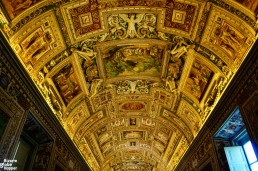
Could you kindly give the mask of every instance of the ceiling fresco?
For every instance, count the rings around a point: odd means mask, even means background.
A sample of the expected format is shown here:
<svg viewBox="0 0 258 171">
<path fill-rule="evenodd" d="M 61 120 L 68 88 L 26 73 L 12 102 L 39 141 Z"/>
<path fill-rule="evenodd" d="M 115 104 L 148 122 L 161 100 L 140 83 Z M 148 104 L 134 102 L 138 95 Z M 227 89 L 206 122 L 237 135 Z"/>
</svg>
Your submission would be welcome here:
<svg viewBox="0 0 258 171">
<path fill-rule="evenodd" d="M 128 1 L 116 0 L 32 0 L 13 1 L 1 0 L 0 22 L 1 30 L 24 67 L 31 77 L 56 117 L 93 171 L 147 171 L 166 171 L 174 170 L 206 121 L 228 85 L 241 65 L 257 37 L 258 24 L 256 16 L 258 2 L 254 0 L 229 1 L 217 0 L 212 1 L 200 0 L 132 0 Z"/>
</svg>

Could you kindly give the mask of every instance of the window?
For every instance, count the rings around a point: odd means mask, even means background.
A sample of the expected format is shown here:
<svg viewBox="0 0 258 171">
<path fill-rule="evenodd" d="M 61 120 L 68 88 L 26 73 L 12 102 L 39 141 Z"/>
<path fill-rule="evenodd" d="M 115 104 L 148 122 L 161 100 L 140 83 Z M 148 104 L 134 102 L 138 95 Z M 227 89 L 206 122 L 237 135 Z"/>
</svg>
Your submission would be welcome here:
<svg viewBox="0 0 258 171">
<path fill-rule="evenodd" d="M 246 129 L 245 124 L 240 111 L 238 107 L 237 107 L 221 126 L 218 130 L 214 135 L 214 143 L 216 150 L 218 158 L 219 163 L 221 170 L 242 171 L 258 171 L 258 163 L 257 161 L 258 155 L 254 153 L 256 152 L 256 147 L 250 140 L 248 133 Z"/>
<path fill-rule="evenodd" d="M 252 171 L 258 171 L 258 165 L 257 158 L 254 151 L 253 147 L 250 140 L 244 144 L 243 147 L 245 153 L 248 161 L 248 163 Z"/>
<path fill-rule="evenodd" d="M 16 159 L 17 161 L 18 162 L 13 165 L 17 167 L 17 171 L 27 171 L 32 169 L 32 165 L 34 160 L 33 159 L 35 155 L 35 151 L 36 147 L 35 142 L 34 144 L 33 140 L 29 139 L 29 137 L 24 134 L 22 134 L 18 143 L 18 144 L 14 157 L 15 161 Z"/>
<path fill-rule="evenodd" d="M 31 153 L 32 149 L 32 146 L 27 142 L 21 139 L 20 139 L 17 149 L 17 151 L 15 155 L 15 159 L 17 160 L 17 165 L 18 171 L 22 171 L 28 169 L 28 163 L 29 157 Z"/>
<path fill-rule="evenodd" d="M 242 146 L 233 146 L 229 147 L 224 147 L 225 152 L 228 163 L 230 170 L 231 171 L 250 171 L 245 155 L 243 150 Z"/>
<path fill-rule="evenodd" d="M 251 142 L 248 137 L 245 130 L 244 130 L 240 137 L 235 138 L 232 143 L 238 146 L 224 147 L 224 148 L 226 156 L 229 166 L 230 170 L 233 171 L 241 170 L 242 171 L 258 171 L 258 163 L 257 158 L 255 153 Z"/>
</svg>

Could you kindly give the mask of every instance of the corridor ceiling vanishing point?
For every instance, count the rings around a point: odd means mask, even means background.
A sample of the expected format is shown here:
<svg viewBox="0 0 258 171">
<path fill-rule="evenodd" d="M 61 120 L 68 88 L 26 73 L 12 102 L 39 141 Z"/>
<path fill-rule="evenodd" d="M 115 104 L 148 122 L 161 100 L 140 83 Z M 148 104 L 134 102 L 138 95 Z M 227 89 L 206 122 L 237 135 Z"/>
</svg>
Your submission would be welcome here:
<svg viewBox="0 0 258 171">
<path fill-rule="evenodd" d="M 256 39 L 257 29 L 257 21 L 255 14 L 258 0 L 209 0 L 82 0 L 2 0 L 2 7 L 0 13 L 0 23 L 1 29 L 10 45 L 39 90 L 58 120 L 93 171 L 141 171 L 169 171 L 174 170 L 179 162 L 213 110 L 225 89 L 245 58 Z"/>
</svg>

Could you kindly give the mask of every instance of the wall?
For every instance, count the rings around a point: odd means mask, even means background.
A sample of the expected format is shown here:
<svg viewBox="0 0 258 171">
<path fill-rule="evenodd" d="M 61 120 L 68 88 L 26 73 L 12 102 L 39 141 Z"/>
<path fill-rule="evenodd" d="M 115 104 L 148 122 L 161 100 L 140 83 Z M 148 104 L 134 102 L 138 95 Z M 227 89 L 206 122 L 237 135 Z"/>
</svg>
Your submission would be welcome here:
<svg viewBox="0 0 258 171">
<path fill-rule="evenodd" d="M 9 122 L 3 126 L 4 131 L 0 140 L 0 163 L 4 163 L 4 159 L 12 159 L 14 155 L 21 135 L 25 136 L 32 140 L 36 147 L 34 153 L 31 169 L 39 171 L 42 170 L 64 170 L 85 171 L 90 170 L 78 151 L 56 119 L 53 115 L 51 110 L 42 98 L 39 92 L 32 83 L 32 82 L 15 56 L 15 55 L 1 34 L 0 37 L 0 115 L 5 116 L 5 120 Z"/>
<path fill-rule="evenodd" d="M 204 126 L 202 131 L 198 135 L 197 137 L 191 145 L 188 151 L 177 166 L 176 170 L 181 171 L 185 170 L 187 171 L 195 170 L 205 171 L 216 170 L 229 170 L 227 163 L 223 163 L 219 160 L 225 159 L 225 156 L 217 155 L 214 144 L 213 140 L 213 136 L 216 132 L 221 126 L 236 107 L 239 107 L 251 141 L 253 141 L 254 148 L 257 155 L 258 153 L 258 86 L 258 40 L 256 42 L 246 58 L 245 62 L 242 65 L 225 92 L 224 92 L 223 96 Z M 226 146 L 228 142 L 222 142 L 222 146 Z"/>
</svg>

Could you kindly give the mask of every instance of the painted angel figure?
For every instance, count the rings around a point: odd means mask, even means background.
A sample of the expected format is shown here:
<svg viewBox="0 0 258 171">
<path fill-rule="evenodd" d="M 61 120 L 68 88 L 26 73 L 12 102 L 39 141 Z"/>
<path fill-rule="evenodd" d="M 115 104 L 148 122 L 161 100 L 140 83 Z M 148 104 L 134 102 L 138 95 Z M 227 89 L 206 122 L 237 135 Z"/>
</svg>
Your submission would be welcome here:
<svg viewBox="0 0 258 171">
<path fill-rule="evenodd" d="M 120 16 L 124 21 L 128 23 L 128 25 L 126 37 L 135 38 L 133 37 L 138 37 L 138 36 L 137 32 L 135 28 L 135 24 L 141 22 L 145 14 L 119 14 L 119 18 Z"/>
</svg>

